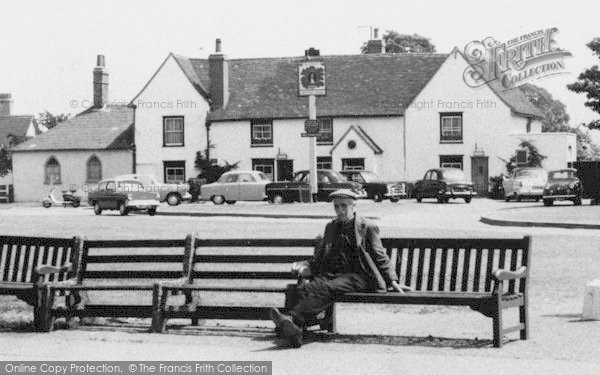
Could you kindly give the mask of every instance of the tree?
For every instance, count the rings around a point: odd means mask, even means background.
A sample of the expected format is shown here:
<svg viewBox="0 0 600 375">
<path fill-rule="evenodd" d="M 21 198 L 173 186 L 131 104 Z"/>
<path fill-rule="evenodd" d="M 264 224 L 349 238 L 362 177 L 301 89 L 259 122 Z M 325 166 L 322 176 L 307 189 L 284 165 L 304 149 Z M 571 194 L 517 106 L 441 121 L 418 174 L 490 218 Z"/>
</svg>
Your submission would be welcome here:
<svg viewBox="0 0 600 375">
<path fill-rule="evenodd" d="M 600 147 L 592 143 L 591 138 L 587 131 L 578 127 L 573 127 L 569 125 L 570 117 L 566 111 L 565 105 L 559 100 L 554 99 L 548 91 L 538 86 L 531 84 L 526 84 L 520 87 L 520 89 L 534 106 L 544 115 L 542 122 L 542 132 L 570 132 L 576 134 L 577 140 L 577 160 L 587 160 L 600 158 Z"/>
<path fill-rule="evenodd" d="M 519 146 L 527 150 L 527 158 L 526 163 L 518 165 L 520 167 L 542 167 L 542 161 L 547 158 L 547 157 L 539 153 L 539 152 L 535 146 L 531 141 L 522 140 Z M 513 155 L 506 164 L 506 167 L 508 174 L 511 174 L 513 170 L 517 167 L 517 156 Z"/>
<path fill-rule="evenodd" d="M 435 53 L 436 51 L 435 47 L 431 42 L 429 38 L 416 34 L 411 35 L 407 34 L 400 34 L 397 32 L 389 29 L 383 36 L 383 40 L 385 47 L 385 53 Z M 361 48 L 361 53 L 366 53 L 367 49 L 367 42 Z"/>
<path fill-rule="evenodd" d="M 37 120 L 38 124 L 44 125 L 47 129 L 51 129 L 60 123 L 65 121 L 69 119 L 70 114 L 66 114 L 54 115 L 48 111 L 46 109 L 43 113 L 39 113 Z"/>
<path fill-rule="evenodd" d="M 567 88 L 572 91 L 578 93 L 585 93 L 588 100 L 584 104 L 585 106 L 590 108 L 595 112 L 600 114 L 600 72 L 598 65 L 594 65 L 580 74 L 577 82 L 567 85 Z M 600 38 L 595 38 L 589 43 L 585 45 L 592 50 L 594 54 L 600 58 Z M 590 129 L 600 129 L 600 119 L 597 119 L 590 122 L 587 126 Z"/>
<path fill-rule="evenodd" d="M 9 173 L 12 169 L 12 161 L 7 147 L 3 145 L 0 145 L 0 178 L 3 177 Z"/>
<path fill-rule="evenodd" d="M 223 174 L 238 167 L 239 162 L 232 164 L 226 161 L 224 166 L 218 165 L 214 159 L 211 160 L 206 158 L 205 153 L 199 150 L 196 154 L 195 167 L 200 173 L 199 178 L 206 178 L 206 183 L 211 183 L 217 181 L 221 176 Z"/>
</svg>

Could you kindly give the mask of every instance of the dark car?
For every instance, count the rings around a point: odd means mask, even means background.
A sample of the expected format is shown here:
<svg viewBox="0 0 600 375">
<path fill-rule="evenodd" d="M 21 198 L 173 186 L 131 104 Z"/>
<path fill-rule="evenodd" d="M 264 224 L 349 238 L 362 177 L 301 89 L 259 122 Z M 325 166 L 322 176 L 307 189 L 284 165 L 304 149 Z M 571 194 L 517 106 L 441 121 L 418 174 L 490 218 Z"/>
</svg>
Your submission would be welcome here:
<svg viewBox="0 0 600 375">
<path fill-rule="evenodd" d="M 103 210 L 118 210 L 122 216 L 126 215 L 131 211 L 142 210 L 146 210 L 151 217 L 155 214 L 157 206 L 159 205 L 160 194 L 156 192 L 144 191 L 146 190 L 140 182 L 136 180 L 130 180 L 110 179 L 99 182 L 97 189 L 88 193 L 88 204 L 94 207 L 94 213 L 99 216 Z"/>
<path fill-rule="evenodd" d="M 571 200 L 576 205 L 581 205 L 582 201 L 582 192 L 580 180 L 576 175 L 576 169 L 570 168 L 555 170 L 548 172 L 548 179 L 543 191 L 543 200 L 544 206 L 549 206 L 553 205 L 554 201 L 561 200 Z"/>
<path fill-rule="evenodd" d="M 365 190 L 368 199 L 372 199 L 376 202 L 380 202 L 384 199 L 389 199 L 393 202 L 397 202 L 399 199 L 407 197 L 407 193 L 406 184 L 403 182 L 386 182 L 379 179 L 379 178 L 374 172 L 361 170 L 355 171 L 341 171 L 340 173 L 344 175 L 348 180 L 360 183 Z"/>
<path fill-rule="evenodd" d="M 298 172 L 293 176 L 292 181 L 277 182 L 271 183 L 266 185 L 266 193 L 269 201 L 274 203 L 291 202 L 297 201 L 304 202 L 310 202 L 309 170 L 303 170 Z M 332 170 L 324 169 L 322 170 L 317 170 L 318 186 L 317 201 L 328 201 L 330 192 L 340 189 L 351 189 L 361 197 L 366 197 L 366 193 L 360 183 L 349 181 L 340 173 Z"/>
<path fill-rule="evenodd" d="M 462 198 L 466 203 L 470 203 L 473 196 L 478 195 L 473 190 L 473 185 L 471 181 L 467 179 L 463 171 L 456 168 L 435 168 L 427 171 L 423 179 L 416 182 L 414 188 L 413 194 L 417 202 L 421 202 L 423 198 L 436 198 L 439 203 L 448 203 L 449 199 Z"/>
</svg>

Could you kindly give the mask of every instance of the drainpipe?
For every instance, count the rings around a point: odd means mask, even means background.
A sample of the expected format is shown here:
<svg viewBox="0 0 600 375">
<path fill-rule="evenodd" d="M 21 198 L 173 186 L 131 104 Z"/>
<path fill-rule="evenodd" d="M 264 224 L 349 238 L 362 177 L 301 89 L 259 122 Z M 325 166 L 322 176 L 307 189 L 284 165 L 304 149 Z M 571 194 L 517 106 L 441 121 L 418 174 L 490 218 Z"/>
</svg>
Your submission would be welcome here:
<svg viewBox="0 0 600 375">
<path fill-rule="evenodd" d="M 210 125 L 211 125 L 210 121 L 207 120 L 205 123 L 206 131 L 206 157 L 210 164 L 210 138 L 209 133 L 210 135 Z"/>
<path fill-rule="evenodd" d="M 132 150 L 132 162 L 133 160 L 132 168 L 132 173 L 136 175 L 137 165 L 136 167 L 137 162 L 136 157 L 136 145 L 135 141 L 136 123 L 136 111 L 137 107 L 136 105 L 132 104 L 133 112 L 133 121 Z"/>
</svg>

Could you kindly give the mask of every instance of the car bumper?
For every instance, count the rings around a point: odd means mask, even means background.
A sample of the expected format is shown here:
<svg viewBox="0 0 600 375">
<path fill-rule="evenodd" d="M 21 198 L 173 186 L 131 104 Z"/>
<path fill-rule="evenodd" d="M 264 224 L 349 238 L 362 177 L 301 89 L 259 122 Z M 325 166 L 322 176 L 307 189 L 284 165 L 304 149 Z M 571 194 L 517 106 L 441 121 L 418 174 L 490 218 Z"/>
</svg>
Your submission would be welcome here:
<svg viewBox="0 0 600 375">
<path fill-rule="evenodd" d="M 546 200 L 569 200 L 577 198 L 577 195 L 575 194 L 566 194 L 562 195 L 543 195 L 542 198 Z"/>
<path fill-rule="evenodd" d="M 541 189 L 525 187 L 526 188 L 520 188 L 517 192 L 518 195 L 521 196 L 540 197 L 543 196 L 543 189 Z"/>
<path fill-rule="evenodd" d="M 472 197 L 477 195 L 477 193 L 476 192 L 468 191 L 447 191 L 443 193 L 444 198 L 445 197 L 454 198 L 459 198 Z"/>
<path fill-rule="evenodd" d="M 158 201 L 154 200 L 132 200 L 127 202 L 127 207 L 131 209 L 150 209 L 155 208 L 160 204 Z"/>
</svg>

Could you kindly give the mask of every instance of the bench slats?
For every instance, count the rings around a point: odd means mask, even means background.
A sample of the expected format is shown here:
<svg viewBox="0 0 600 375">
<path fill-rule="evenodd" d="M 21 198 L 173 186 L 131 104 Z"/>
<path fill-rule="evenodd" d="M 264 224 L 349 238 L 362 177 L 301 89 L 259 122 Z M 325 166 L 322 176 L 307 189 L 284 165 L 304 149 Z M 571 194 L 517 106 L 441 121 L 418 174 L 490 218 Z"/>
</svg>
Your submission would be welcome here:
<svg viewBox="0 0 600 375">
<path fill-rule="evenodd" d="M 487 259 L 486 266 L 485 285 L 485 289 L 486 293 L 491 291 L 492 277 L 493 266 L 496 249 L 489 249 L 487 253 L 488 258 Z"/>
<path fill-rule="evenodd" d="M 477 249 L 475 257 L 475 267 L 473 285 L 473 290 L 476 291 L 480 290 L 480 285 L 481 269 L 483 252 L 482 249 Z"/>
<path fill-rule="evenodd" d="M 448 253 L 448 249 L 443 247 L 442 252 L 439 279 L 439 285 L 438 289 L 439 291 L 443 291 L 445 287 L 445 282 L 447 263 Z"/>
<path fill-rule="evenodd" d="M 32 237 L 3 236 L 0 236 L 0 243 L 7 244 L 21 245 L 34 246 L 69 246 L 72 244 L 72 239 L 58 238 Z"/>
<path fill-rule="evenodd" d="M 517 269 L 517 260 L 519 251 L 517 249 L 513 249 L 511 252 L 510 269 L 512 270 Z M 515 280 L 510 280 L 508 290 L 510 294 L 514 294 L 515 290 Z"/>
<path fill-rule="evenodd" d="M 469 280 L 470 263 L 471 255 L 471 249 L 469 248 L 465 248 L 463 254 L 464 254 L 463 263 L 462 281 L 461 286 L 461 291 L 466 292 L 468 288 Z"/>
<path fill-rule="evenodd" d="M 455 291 L 457 282 L 458 270 L 459 259 L 460 253 L 459 249 L 453 248 L 452 251 L 451 271 L 450 282 L 450 291 Z"/>
<path fill-rule="evenodd" d="M 428 276 L 427 285 L 427 289 L 428 291 L 432 291 L 434 287 L 435 272 L 437 257 L 438 250 L 437 248 L 433 248 L 430 252 L 429 261 L 429 269 L 427 274 Z"/>
</svg>

